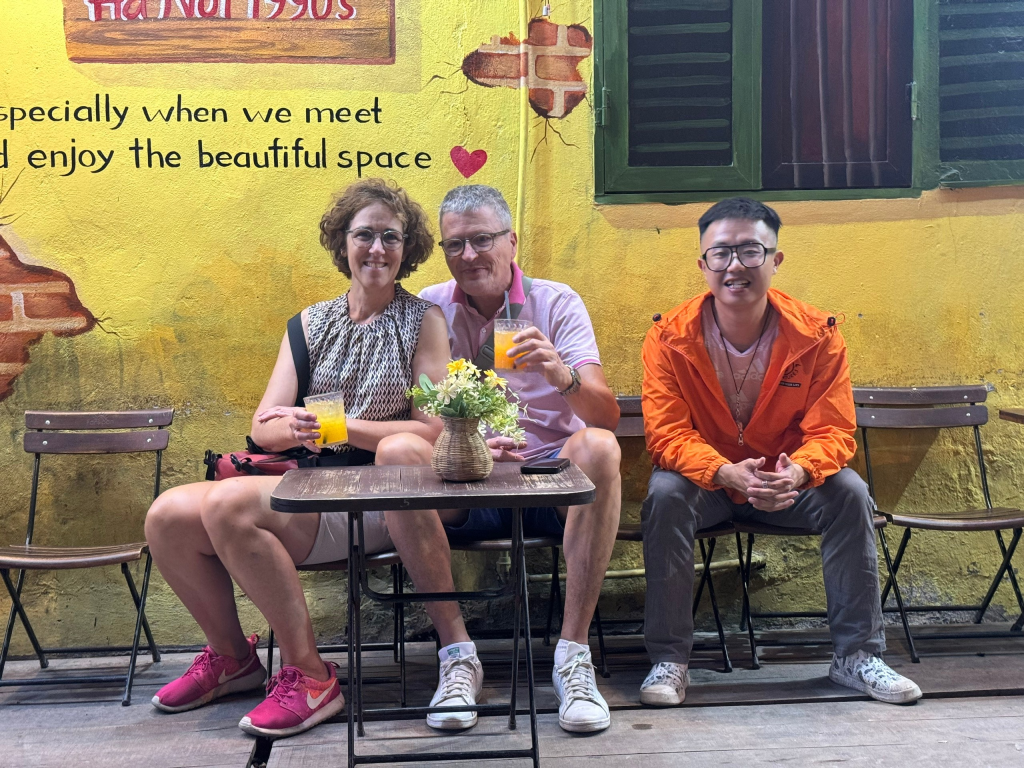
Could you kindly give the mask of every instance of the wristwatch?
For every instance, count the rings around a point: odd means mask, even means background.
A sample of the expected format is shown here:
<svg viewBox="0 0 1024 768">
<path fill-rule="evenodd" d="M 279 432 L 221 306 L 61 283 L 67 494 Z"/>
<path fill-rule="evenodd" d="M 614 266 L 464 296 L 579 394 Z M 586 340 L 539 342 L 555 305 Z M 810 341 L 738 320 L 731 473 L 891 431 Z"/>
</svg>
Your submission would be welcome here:
<svg viewBox="0 0 1024 768">
<path fill-rule="evenodd" d="M 582 383 L 578 372 L 576 368 L 571 366 L 567 366 L 572 380 L 569 386 L 563 390 L 559 390 L 559 394 L 563 396 L 567 396 L 576 394 L 581 389 Z"/>
</svg>

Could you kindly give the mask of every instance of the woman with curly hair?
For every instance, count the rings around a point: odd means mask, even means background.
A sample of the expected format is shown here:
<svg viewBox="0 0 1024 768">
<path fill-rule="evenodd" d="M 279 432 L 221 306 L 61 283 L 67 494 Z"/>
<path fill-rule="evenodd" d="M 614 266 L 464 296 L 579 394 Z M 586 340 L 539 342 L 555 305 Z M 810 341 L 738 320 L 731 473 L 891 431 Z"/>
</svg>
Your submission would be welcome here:
<svg viewBox="0 0 1024 768">
<path fill-rule="evenodd" d="M 160 572 L 204 631 L 209 644 L 183 676 L 160 689 L 152 701 L 162 711 L 179 712 L 202 706 L 225 694 L 262 688 L 267 673 L 256 654 L 256 634 L 247 639 L 238 620 L 232 578 L 267 619 L 279 642 L 282 666 L 270 683 L 268 697 L 238 723 L 245 732 L 273 738 L 301 733 L 342 710 L 344 701 L 333 667 L 319 656 L 296 566 L 344 559 L 347 555 L 347 513 L 289 515 L 271 510 L 270 497 L 281 477 L 247 476 L 214 482 L 197 483 L 169 489 L 154 502 L 146 518 L 146 537 Z M 435 245 L 424 212 L 402 189 L 375 178 L 351 184 L 321 219 L 321 240 L 339 270 L 352 281 L 348 293 L 305 309 L 290 325 L 293 333 L 303 332 L 309 357 L 308 395 L 342 391 L 347 411 L 348 442 L 325 464 L 411 464 L 405 447 L 410 433 L 434 442 L 441 429 L 440 419 L 426 417 L 413 406 L 405 391 L 423 374 L 436 381 L 444 377 L 449 351 L 445 319 L 439 308 L 406 292 L 398 282 L 427 259 Z M 318 424 L 315 416 L 298 405 L 300 378 L 286 332 L 267 388 L 252 422 L 252 439 L 268 452 L 279 452 L 302 445 L 317 453 Z M 382 513 L 364 515 L 367 552 L 380 551 L 391 547 Z"/>
</svg>

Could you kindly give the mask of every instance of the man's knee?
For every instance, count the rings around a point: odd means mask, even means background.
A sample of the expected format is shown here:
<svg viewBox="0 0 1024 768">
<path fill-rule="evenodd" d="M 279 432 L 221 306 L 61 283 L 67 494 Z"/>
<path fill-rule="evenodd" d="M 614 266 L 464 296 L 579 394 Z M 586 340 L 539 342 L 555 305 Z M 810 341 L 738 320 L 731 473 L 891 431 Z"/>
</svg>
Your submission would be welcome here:
<svg viewBox="0 0 1024 768">
<path fill-rule="evenodd" d="M 400 433 L 385 437 L 378 444 L 374 461 L 378 465 L 416 465 L 429 463 L 432 449 L 431 444 L 418 435 L 407 433 Z"/>
<path fill-rule="evenodd" d="M 822 491 L 827 495 L 828 501 L 826 505 L 827 512 L 835 519 L 843 519 L 848 522 L 853 523 L 866 521 L 870 523 L 873 518 L 873 505 L 867 485 L 855 471 L 849 468 L 845 468 L 826 479 L 822 486 Z"/>
<path fill-rule="evenodd" d="M 621 459 L 621 452 L 618 441 L 613 432 L 598 428 L 587 428 L 573 435 L 571 452 L 576 463 L 587 470 L 588 477 L 596 484 L 610 480 L 619 475 Z"/>
<path fill-rule="evenodd" d="M 648 485 L 648 495 L 642 505 L 641 514 L 642 521 L 647 525 L 669 517 L 678 521 L 695 520 L 697 514 L 694 497 L 699 488 L 694 483 L 677 472 L 655 468 Z"/>
</svg>

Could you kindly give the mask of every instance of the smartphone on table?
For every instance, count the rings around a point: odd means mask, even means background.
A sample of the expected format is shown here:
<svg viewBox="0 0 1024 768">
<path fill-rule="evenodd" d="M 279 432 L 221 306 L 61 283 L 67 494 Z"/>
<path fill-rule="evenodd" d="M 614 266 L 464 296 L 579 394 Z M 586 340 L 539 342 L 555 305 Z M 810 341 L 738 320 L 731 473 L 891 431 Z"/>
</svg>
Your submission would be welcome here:
<svg viewBox="0 0 1024 768">
<path fill-rule="evenodd" d="M 566 458 L 549 458 L 545 459 L 535 459 L 528 461 L 521 465 L 521 474 L 557 474 L 570 466 L 570 461 Z"/>
</svg>

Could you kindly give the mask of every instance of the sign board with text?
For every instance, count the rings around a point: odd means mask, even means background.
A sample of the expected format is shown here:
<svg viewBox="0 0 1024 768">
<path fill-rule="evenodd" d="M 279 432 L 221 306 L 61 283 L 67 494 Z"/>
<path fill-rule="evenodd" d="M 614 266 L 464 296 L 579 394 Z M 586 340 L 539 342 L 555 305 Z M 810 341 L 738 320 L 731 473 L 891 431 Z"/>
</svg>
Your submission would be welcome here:
<svg viewBox="0 0 1024 768">
<path fill-rule="evenodd" d="M 75 62 L 130 63 L 174 63 L 179 62 L 389 64 L 395 62 L 395 0 L 64 0 L 64 21 L 68 58 Z"/>
</svg>

